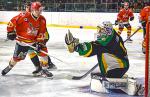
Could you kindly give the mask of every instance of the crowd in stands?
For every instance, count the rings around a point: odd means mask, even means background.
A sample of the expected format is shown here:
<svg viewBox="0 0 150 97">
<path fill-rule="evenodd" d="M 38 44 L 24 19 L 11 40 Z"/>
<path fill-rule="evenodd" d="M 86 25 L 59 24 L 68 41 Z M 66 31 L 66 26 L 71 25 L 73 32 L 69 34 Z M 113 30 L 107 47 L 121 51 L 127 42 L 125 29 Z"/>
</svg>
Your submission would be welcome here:
<svg viewBox="0 0 150 97">
<path fill-rule="evenodd" d="M 19 8 L 19 4 L 23 4 L 21 6 L 25 5 L 24 4 L 24 2 L 31 1 L 31 2 L 34 1 L 38 1 L 42 2 L 46 9 L 44 10 L 47 11 L 51 11 L 55 12 L 60 11 L 78 11 L 85 12 L 83 11 L 89 12 L 87 11 L 92 12 L 118 12 L 121 7 L 122 9 L 122 6 L 124 2 L 128 2 L 130 3 L 130 7 L 134 10 L 136 11 L 134 12 L 139 12 L 141 8 L 142 8 L 146 5 L 150 5 L 150 4 L 149 0 L 9 0 L 9 2 L 6 1 L 8 0 L 2 0 L 2 1 L 0 0 L 0 11 L 1 9 L 6 10 L 18 10 L 18 7 L 17 9 L 16 4 Z M 16 8 L 11 8 L 11 7 L 15 7 Z M 21 2 L 23 3 L 20 3 Z"/>
<path fill-rule="evenodd" d="M 148 2 L 148 0 L 147 1 L 141 0 L 119 0 L 118 4 L 120 8 L 123 7 L 123 3 L 125 2 L 129 2 L 131 8 L 136 9 L 141 9 L 145 6 L 150 4 L 150 2 Z"/>
</svg>

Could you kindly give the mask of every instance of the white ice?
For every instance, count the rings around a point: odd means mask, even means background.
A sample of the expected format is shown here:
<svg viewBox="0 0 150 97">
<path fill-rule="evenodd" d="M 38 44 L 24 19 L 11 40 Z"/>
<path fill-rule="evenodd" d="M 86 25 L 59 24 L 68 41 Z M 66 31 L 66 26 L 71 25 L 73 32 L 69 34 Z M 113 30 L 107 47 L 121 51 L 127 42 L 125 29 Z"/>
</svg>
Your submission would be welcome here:
<svg viewBox="0 0 150 97">
<path fill-rule="evenodd" d="M 5 76 L 0 76 L 0 97 L 121 97 L 119 96 L 126 97 L 132 97 L 125 94 L 117 94 L 113 93 L 109 94 L 105 94 L 97 93 L 90 91 L 89 84 L 90 86 L 90 75 L 85 78 L 81 80 L 69 80 L 64 78 L 56 79 L 51 80 L 51 79 L 42 78 L 38 78 L 32 77 L 32 71 L 35 70 L 34 66 L 31 62 L 28 56 L 27 55 L 26 59 L 20 62 Z M 64 28 L 48 28 L 48 32 L 50 33 L 50 39 L 48 43 L 47 44 L 49 52 L 49 55 L 57 58 L 63 61 L 64 62 L 61 62 L 52 57 L 51 57 L 52 61 L 58 68 L 58 70 L 54 71 L 50 71 L 55 75 L 81 75 L 85 73 L 94 66 L 97 62 L 96 56 L 88 58 L 87 58 L 80 56 L 76 53 L 74 53 L 70 54 L 67 50 L 64 43 L 64 36 L 66 32 L 67 34 L 68 29 Z M 142 37 L 143 37 L 142 33 L 137 33 L 131 38 L 133 39 L 133 43 L 125 43 L 128 52 L 130 64 L 130 68 L 128 72 L 127 73 L 129 76 L 138 78 L 140 82 L 144 84 L 145 59 L 145 57 L 141 50 Z M 13 54 L 15 43 L 16 42 L 9 41 L 5 41 L 6 35 L 6 25 L 2 26 L 0 26 L 0 71 L 4 69 L 8 64 L 9 61 Z M 94 34 L 97 30 L 75 29 L 70 29 L 70 30 L 73 34 L 76 37 L 80 38 L 80 41 L 90 41 L 94 39 Z M 122 35 L 122 36 L 125 41 L 126 38 L 126 33 L 125 31 Z"/>
</svg>

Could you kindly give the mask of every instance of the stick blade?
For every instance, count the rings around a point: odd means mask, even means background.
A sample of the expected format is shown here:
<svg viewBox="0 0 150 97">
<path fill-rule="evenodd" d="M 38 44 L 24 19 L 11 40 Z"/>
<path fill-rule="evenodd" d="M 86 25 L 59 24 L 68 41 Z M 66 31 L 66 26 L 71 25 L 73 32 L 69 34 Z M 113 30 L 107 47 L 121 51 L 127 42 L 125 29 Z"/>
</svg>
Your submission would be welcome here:
<svg viewBox="0 0 150 97">
<path fill-rule="evenodd" d="M 75 80 L 79 80 L 83 78 L 82 76 L 73 76 L 72 79 Z"/>
</svg>

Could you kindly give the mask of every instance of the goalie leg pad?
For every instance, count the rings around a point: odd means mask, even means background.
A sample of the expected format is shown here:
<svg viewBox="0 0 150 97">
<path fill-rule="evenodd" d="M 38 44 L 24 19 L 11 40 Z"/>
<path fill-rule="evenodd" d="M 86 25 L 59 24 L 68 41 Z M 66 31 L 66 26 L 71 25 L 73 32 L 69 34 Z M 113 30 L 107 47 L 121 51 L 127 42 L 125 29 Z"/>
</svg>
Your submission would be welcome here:
<svg viewBox="0 0 150 97">
<path fill-rule="evenodd" d="M 101 84 L 100 80 L 95 79 L 91 79 L 90 85 L 91 91 L 93 91 L 103 93 L 109 93 L 108 89 L 107 89 Z"/>
<path fill-rule="evenodd" d="M 127 77 L 128 78 L 107 78 L 103 79 L 103 78 L 99 76 L 97 77 L 95 77 L 96 75 L 93 77 L 92 75 L 91 80 L 90 86 L 92 91 L 94 91 L 104 93 L 108 93 L 112 90 L 113 93 L 113 89 L 119 89 L 128 94 L 129 95 L 143 95 L 144 93 L 144 89 L 140 84 L 139 85 L 135 79 Z"/>
</svg>

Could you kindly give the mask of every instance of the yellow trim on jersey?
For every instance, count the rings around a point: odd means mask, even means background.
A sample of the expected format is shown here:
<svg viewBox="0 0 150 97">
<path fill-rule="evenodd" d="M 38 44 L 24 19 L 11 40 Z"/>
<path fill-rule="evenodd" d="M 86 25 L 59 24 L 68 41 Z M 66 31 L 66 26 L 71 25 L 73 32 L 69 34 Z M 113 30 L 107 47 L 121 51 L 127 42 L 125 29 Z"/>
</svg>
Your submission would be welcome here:
<svg viewBox="0 0 150 97">
<path fill-rule="evenodd" d="M 122 49 L 126 52 L 126 50 L 120 41 L 120 45 Z"/>
<path fill-rule="evenodd" d="M 36 42 L 32 40 L 28 40 L 20 38 L 16 38 L 16 40 L 21 41 L 27 43 L 31 43 Z"/>
<path fill-rule="evenodd" d="M 102 57 L 102 61 L 104 65 L 105 71 L 107 70 L 108 66 L 108 65 L 105 59 L 104 54 L 103 52 Z"/>
<path fill-rule="evenodd" d="M 124 64 L 123 64 L 122 60 L 113 55 L 112 55 L 115 59 L 116 57 L 116 59 L 119 64 L 120 68 L 124 68 Z"/>
<path fill-rule="evenodd" d="M 90 45 L 91 47 L 89 51 L 83 56 L 86 57 L 87 57 L 92 53 L 93 49 L 92 45 Z"/>
<path fill-rule="evenodd" d="M 44 39 L 49 39 L 49 35 L 47 30 L 45 33 Z"/>
</svg>

